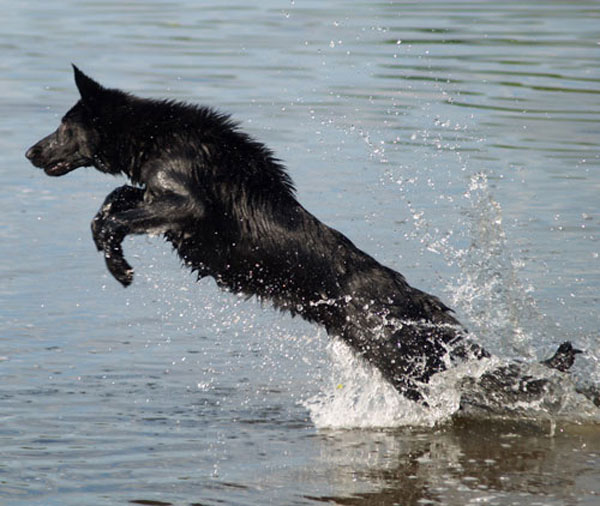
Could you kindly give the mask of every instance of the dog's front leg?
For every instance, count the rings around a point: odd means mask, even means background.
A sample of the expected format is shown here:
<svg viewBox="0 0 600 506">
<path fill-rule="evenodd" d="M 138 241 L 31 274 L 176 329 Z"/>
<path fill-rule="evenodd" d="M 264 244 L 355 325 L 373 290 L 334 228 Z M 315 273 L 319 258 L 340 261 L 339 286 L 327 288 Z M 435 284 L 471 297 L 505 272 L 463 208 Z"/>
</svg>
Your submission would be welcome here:
<svg viewBox="0 0 600 506">
<path fill-rule="evenodd" d="M 133 270 L 124 258 L 121 244 L 126 235 L 133 234 L 162 234 L 168 231 L 177 230 L 183 221 L 189 219 L 193 211 L 199 211 L 196 206 L 190 210 L 189 200 L 180 195 L 170 193 L 164 194 L 160 198 L 148 203 L 143 202 L 136 207 L 108 215 L 103 221 L 102 226 L 97 235 L 97 244 L 101 245 L 108 270 L 123 286 L 128 286 L 133 281 Z"/>
<path fill-rule="evenodd" d="M 102 205 L 92 221 L 91 226 L 93 239 L 98 250 L 103 252 L 104 246 L 101 236 L 101 232 L 106 221 L 109 216 L 115 214 L 138 207 L 143 202 L 144 190 L 139 188 L 128 185 L 124 185 L 113 190 L 105 199 Z"/>
</svg>

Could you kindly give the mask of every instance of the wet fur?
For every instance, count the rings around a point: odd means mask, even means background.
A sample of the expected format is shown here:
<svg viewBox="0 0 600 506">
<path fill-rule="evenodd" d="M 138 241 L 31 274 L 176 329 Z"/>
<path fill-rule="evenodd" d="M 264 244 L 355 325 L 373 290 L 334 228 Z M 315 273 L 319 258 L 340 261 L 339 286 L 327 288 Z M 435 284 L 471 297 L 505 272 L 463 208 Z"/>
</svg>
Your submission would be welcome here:
<svg viewBox="0 0 600 506">
<path fill-rule="evenodd" d="M 346 236 L 319 221 L 297 201 L 292 182 L 281 162 L 266 147 L 239 130 L 229 117 L 211 109 L 177 102 L 139 98 L 115 89 L 106 89 L 74 67 L 75 79 L 81 98 L 64 117 L 58 130 L 40 141 L 27 152 L 27 157 L 50 176 L 61 176 L 80 166 L 93 166 L 101 172 L 126 175 L 133 184 L 120 187 L 109 194 L 92 223 L 93 239 L 112 275 L 126 287 L 133 281 L 133 270 L 124 258 L 121 243 L 130 234 L 163 234 L 170 241 L 185 264 L 201 277 L 212 276 L 222 288 L 271 301 L 278 308 L 324 326 L 329 335 L 341 338 L 378 371 L 401 393 L 412 400 L 422 400 L 424 386 L 432 375 L 460 361 L 488 356 L 487 352 L 471 341 L 448 307 L 437 298 L 410 286 L 401 274 L 385 266 L 355 246 Z"/>
</svg>

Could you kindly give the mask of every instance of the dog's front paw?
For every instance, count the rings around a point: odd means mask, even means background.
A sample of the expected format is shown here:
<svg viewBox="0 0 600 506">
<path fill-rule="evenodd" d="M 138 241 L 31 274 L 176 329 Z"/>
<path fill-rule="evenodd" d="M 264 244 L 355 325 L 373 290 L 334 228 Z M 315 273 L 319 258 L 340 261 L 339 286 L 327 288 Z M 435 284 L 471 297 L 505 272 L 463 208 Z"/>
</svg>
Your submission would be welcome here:
<svg viewBox="0 0 600 506">
<path fill-rule="evenodd" d="M 110 212 L 110 207 L 105 205 L 97 214 L 92 221 L 91 226 L 92 234 L 95 245 L 99 251 L 112 251 L 120 245 L 127 232 L 127 228 L 119 218 Z"/>
<path fill-rule="evenodd" d="M 99 250 L 103 251 L 106 264 L 109 271 L 123 286 L 127 287 L 133 282 L 133 270 L 124 257 L 121 243 L 126 233 L 126 227 L 113 215 L 107 215 L 92 222 L 92 229 L 95 243 Z M 104 211 L 101 209 L 100 215 Z"/>
<path fill-rule="evenodd" d="M 137 207 L 143 202 L 144 194 L 144 190 L 140 188 L 124 185 L 113 190 L 106 198 L 91 223 L 91 229 L 94 242 L 98 250 L 102 251 L 105 249 L 107 242 L 111 240 L 110 236 L 116 224 L 110 221 L 117 214 Z"/>
<path fill-rule="evenodd" d="M 115 279 L 121 283 L 125 287 L 129 286 L 132 283 L 134 275 L 134 270 L 119 252 L 111 251 L 113 252 L 105 252 L 105 261 L 108 269 Z"/>
<path fill-rule="evenodd" d="M 115 278 L 118 281 L 126 288 L 127 287 L 133 282 L 134 274 L 134 272 L 132 268 L 130 268 L 123 271 L 120 271 L 118 274 L 112 273 Z"/>
</svg>

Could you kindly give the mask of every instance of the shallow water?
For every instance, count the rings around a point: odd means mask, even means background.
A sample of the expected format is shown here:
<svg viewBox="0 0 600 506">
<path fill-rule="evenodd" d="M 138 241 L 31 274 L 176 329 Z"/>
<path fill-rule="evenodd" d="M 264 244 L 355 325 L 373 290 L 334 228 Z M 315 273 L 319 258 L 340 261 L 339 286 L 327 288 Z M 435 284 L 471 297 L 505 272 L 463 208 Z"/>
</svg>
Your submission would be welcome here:
<svg viewBox="0 0 600 506">
<path fill-rule="evenodd" d="M 567 409 L 557 418 L 541 410 L 529 418 L 461 420 L 424 413 L 394 397 L 371 373 L 362 370 L 317 328 L 219 291 L 209 279 L 196 284 L 162 240 L 137 237 L 126 242 L 126 253 L 136 269 L 136 282 L 125 291 L 107 274 L 89 236 L 89 222 L 106 193 L 122 182 L 83 168 L 63 178 L 50 179 L 26 163 L 24 149 L 51 130 L 76 97 L 69 63 L 73 62 L 105 84 L 148 96 L 170 97 L 211 104 L 229 112 L 287 162 L 304 206 L 382 261 L 404 273 L 412 284 L 443 297 L 486 347 L 503 360 L 545 358 L 565 338 L 585 350 L 572 373 L 574 383 L 600 383 L 598 340 L 600 269 L 600 71 L 598 66 L 600 7 L 596 1 L 548 2 L 261 2 L 259 7 L 235 2 L 33 2 L 3 4 L 0 116 L 0 500 L 1 504 L 373 504 L 598 504 L 600 433 L 596 420 L 582 420 L 576 409 Z"/>
</svg>

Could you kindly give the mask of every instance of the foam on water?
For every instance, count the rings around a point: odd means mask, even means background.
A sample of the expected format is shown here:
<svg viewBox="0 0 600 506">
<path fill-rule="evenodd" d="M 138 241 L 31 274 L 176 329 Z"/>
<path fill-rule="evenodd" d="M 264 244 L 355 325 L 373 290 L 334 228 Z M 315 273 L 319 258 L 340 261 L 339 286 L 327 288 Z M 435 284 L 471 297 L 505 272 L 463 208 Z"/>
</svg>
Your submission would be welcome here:
<svg viewBox="0 0 600 506">
<path fill-rule="evenodd" d="M 327 350 L 333 364 L 330 375 L 319 393 L 301 403 L 309 412 L 313 422 L 319 429 L 389 428 L 409 426 L 432 427 L 448 421 L 456 416 L 482 419 L 489 418 L 503 418 L 536 420 L 542 422 L 600 423 L 600 411 L 591 400 L 577 391 L 576 386 L 569 376 L 535 362 L 527 363 L 495 358 L 469 362 L 433 376 L 426 388 L 427 406 L 409 400 L 400 395 L 375 369 L 364 364 L 343 342 L 336 340 L 329 344 Z M 523 394 L 523 399 L 513 397 L 513 390 L 501 391 L 491 390 L 478 382 L 484 374 L 494 372 L 511 365 L 518 367 L 519 377 L 546 381 L 541 396 Z"/>
<path fill-rule="evenodd" d="M 374 428 L 395 427 L 409 425 L 424 425 L 431 426 L 452 414 L 452 401 L 445 413 L 443 409 L 434 412 L 401 396 L 381 375 L 377 370 L 367 366 L 341 341 L 335 340 L 327 345 L 327 352 L 332 362 L 331 374 L 325 381 L 320 392 L 301 403 L 309 410 L 312 421 L 319 428 Z"/>
</svg>

